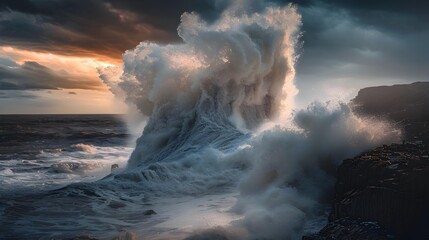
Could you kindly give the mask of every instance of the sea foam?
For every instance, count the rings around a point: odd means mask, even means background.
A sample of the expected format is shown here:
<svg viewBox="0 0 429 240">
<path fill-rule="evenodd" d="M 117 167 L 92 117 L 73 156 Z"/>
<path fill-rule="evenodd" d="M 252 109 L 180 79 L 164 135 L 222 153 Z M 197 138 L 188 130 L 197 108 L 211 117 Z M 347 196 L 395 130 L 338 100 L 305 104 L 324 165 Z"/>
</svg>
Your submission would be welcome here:
<svg viewBox="0 0 429 240">
<path fill-rule="evenodd" d="M 78 237 L 89 232 L 94 236 L 108 239 L 120 233 L 133 232 L 140 238 L 189 239 L 205 239 L 226 237 L 232 239 L 298 239 L 303 233 L 319 230 L 333 185 L 336 166 L 340 161 L 380 144 L 398 140 L 400 133 L 386 123 L 357 117 L 346 104 L 313 104 L 306 109 L 292 111 L 294 97 L 297 93 L 293 80 L 295 75 L 296 49 L 299 42 L 301 19 L 295 6 L 278 7 L 270 6 L 258 12 L 249 11 L 249 1 L 236 1 L 214 23 L 207 23 L 194 13 L 184 13 L 177 31 L 183 42 L 170 45 L 142 42 L 136 48 L 125 52 L 122 66 L 100 69 L 100 76 L 117 96 L 123 98 L 143 115 L 145 126 L 125 169 L 111 174 L 96 182 L 74 184 L 27 202 L 18 202 L 18 206 L 31 205 L 28 212 L 16 214 L 18 208 L 10 207 L 3 218 L 6 225 L 16 224 L 17 219 L 27 227 L 2 229 L 6 236 L 39 237 L 66 238 L 71 231 Z M 55 213 L 59 211 L 73 214 L 72 218 Z M 142 214 L 150 209 L 158 214 L 148 216 Z M 76 154 L 94 154 L 79 150 Z M 204 224 L 205 219 L 213 219 L 212 223 Z M 97 147 L 95 155 L 102 151 Z"/>
<path fill-rule="evenodd" d="M 333 186 L 335 168 L 340 161 L 380 144 L 397 140 L 400 133 L 386 123 L 358 118 L 346 104 L 325 104 L 315 103 L 305 110 L 293 112 L 293 99 L 297 92 L 293 82 L 295 73 L 296 49 L 300 34 L 301 18 L 295 6 L 279 7 L 268 7 L 260 12 L 247 14 L 245 1 L 236 1 L 215 23 L 206 23 L 195 13 L 183 13 L 178 31 L 183 43 L 165 45 L 143 42 L 123 55 L 123 66 L 101 70 L 101 77 L 116 94 L 135 106 L 148 120 L 144 130 L 128 163 L 127 170 L 115 178 L 143 184 L 146 189 L 163 195 L 206 193 L 221 186 L 231 186 L 240 192 L 237 203 L 231 210 L 243 216 L 241 220 L 235 221 L 234 229 L 245 229 L 242 238 L 294 239 L 299 237 L 311 222 L 325 213 L 322 206 Z M 220 231 L 225 235 L 232 230 L 230 225 Z"/>
</svg>

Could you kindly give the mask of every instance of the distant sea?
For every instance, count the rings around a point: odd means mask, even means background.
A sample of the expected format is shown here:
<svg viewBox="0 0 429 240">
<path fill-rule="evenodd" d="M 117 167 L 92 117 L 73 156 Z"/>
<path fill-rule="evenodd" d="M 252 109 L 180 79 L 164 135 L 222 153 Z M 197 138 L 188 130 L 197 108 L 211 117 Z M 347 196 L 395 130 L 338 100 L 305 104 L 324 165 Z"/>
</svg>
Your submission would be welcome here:
<svg viewBox="0 0 429 240">
<path fill-rule="evenodd" d="M 0 194 L 4 196 L 17 194 L 29 191 L 46 190 L 76 182 L 96 180 L 110 173 L 111 165 L 116 164 L 121 167 L 125 166 L 133 147 L 129 147 L 129 133 L 121 115 L 0 115 Z"/>
</svg>

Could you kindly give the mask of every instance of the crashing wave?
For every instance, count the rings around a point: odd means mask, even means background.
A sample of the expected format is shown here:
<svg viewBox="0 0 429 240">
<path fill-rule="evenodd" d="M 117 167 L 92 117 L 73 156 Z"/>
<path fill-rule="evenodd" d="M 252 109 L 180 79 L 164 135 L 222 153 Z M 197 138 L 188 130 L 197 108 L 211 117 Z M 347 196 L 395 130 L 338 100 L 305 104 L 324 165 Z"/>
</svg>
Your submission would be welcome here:
<svg viewBox="0 0 429 240">
<path fill-rule="evenodd" d="M 246 1 L 238 1 L 213 23 L 207 23 L 194 13 L 183 13 L 178 31 L 183 43 L 166 45 L 144 42 L 123 54 L 123 67 L 100 69 L 100 76 L 116 95 L 123 97 L 149 119 L 125 170 L 111 175 L 98 182 L 72 185 L 48 195 L 54 209 L 56 202 L 67 203 L 77 220 L 89 214 L 97 220 L 77 221 L 74 226 L 77 230 L 91 228 L 103 238 L 111 237 L 109 233 L 144 222 L 141 209 L 152 199 L 162 201 L 163 197 L 186 195 L 200 196 L 205 194 L 231 191 L 238 194 L 237 202 L 231 211 L 241 216 L 237 221 L 225 223 L 222 228 L 212 229 L 207 233 L 200 232 L 198 236 L 231 236 L 235 239 L 297 239 L 311 222 L 324 214 L 322 205 L 333 185 L 333 173 L 336 165 L 343 159 L 385 142 L 397 140 L 398 133 L 384 123 L 357 118 L 343 103 L 334 107 L 318 104 L 292 114 L 294 96 L 297 92 L 293 82 L 296 57 L 295 50 L 299 37 L 301 18 L 294 6 L 280 7 L 269 7 L 260 12 L 248 14 L 243 9 Z M 53 215 L 50 224 L 56 225 L 57 233 L 71 225 L 69 219 Z M 40 220 L 35 214 L 34 221 L 28 215 L 21 219 L 38 227 L 44 231 L 53 231 L 49 225 L 36 226 Z M 49 202 L 40 200 L 31 204 L 47 210 Z M 10 211 L 9 223 L 16 220 L 14 212 Z M 172 235 L 165 238 L 174 238 L 180 235 Z M 44 216 L 44 221 L 49 221 L 49 216 Z M 181 215 L 172 216 L 180 220 Z"/>
<path fill-rule="evenodd" d="M 293 5 L 285 8 L 269 8 L 263 13 L 256 13 L 252 15 L 240 15 L 233 9 L 225 12 L 220 20 L 213 24 L 207 24 L 196 15 L 186 13 L 182 15 L 182 22 L 178 29 L 179 36 L 183 39 L 183 43 L 165 46 L 152 43 L 143 42 L 133 50 L 127 51 L 124 55 L 124 63 L 120 80 L 113 78 L 106 73 L 102 77 L 115 93 L 125 96 L 128 101 L 134 103 L 142 113 L 150 117 L 142 136 L 137 142 L 137 146 L 129 162 L 129 169 L 161 161 L 176 161 L 191 152 L 196 152 L 207 146 L 222 150 L 236 148 L 244 133 L 257 127 L 265 121 L 274 119 L 287 109 L 282 108 L 286 99 L 292 99 L 294 68 L 294 46 L 297 39 L 297 31 L 300 24 L 300 17 Z"/>
<path fill-rule="evenodd" d="M 122 68 L 108 68 L 101 72 L 101 78 L 110 86 L 112 91 L 134 105 L 149 119 L 129 161 L 127 170 L 114 178 L 140 183 L 147 190 L 171 194 L 175 192 L 193 193 L 228 184 L 236 187 L 238 182 L 241 196 L 233 210 L 245 216 L 240 222 L 251 236 L 274 239 L 299 237 L 309 222 L 322 214 L 319 206 L 333 185 L 333 175 L 335 167 L 341 160 L 387 141 L 397 141 L 399 134 L 385 123 L 357 118 L 344 103 L 334 107 L 315 103 L 306 110 L 296 112 L 292 118 L 293 98 L 297 92 L 293 83 L 296 56 L 295 50 L 299 37 L 301 18 L 293 4 L 283 8 L 269 7 L 261 12 L 249 15 L 241 11 L 243 2 L 237 1 L 236 5 L 225 11 L 219 20 L 211 24 L 206 23 L 195 14 L 183 13 L 178 32 L 184 43 L 165 45 L 143 42 L 134 49 L 124 52 Z"/>
</svg>

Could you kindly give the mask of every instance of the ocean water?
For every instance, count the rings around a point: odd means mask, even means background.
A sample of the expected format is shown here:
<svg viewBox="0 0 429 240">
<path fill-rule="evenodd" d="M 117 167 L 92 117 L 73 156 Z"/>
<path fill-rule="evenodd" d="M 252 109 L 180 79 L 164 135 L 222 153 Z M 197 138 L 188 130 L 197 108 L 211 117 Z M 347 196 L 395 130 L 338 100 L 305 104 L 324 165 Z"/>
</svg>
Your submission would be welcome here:
<svg viewBox="0 0 429 240">
<path fill-rule="evenodd" d="M 124 171 L 135 144 L 121 115 L 1 115 L 0 123 L 0 239 L 63 239 L 93 237 L 99 239 L 108 239 L 126 234 L 128 232 L 153 239 L 169 239 L 173 236 L 178 237 L 186 237 L 196 229 L 224 224 L 239 217 L 227 211 L 235 203 L 237 191 L 231 189 L 235 184 L 224 186 L 230 179 L 212 181 L 213 191 L 207 191 L 201 175 L 192 176 L 192 172 L 179 166 L 156 164 L 146 166 L 148 170 L 140 172 L 136 177 L 131 169 Z M 189 181 L 181 191 L 177 187 L 178 173 L 184 182 L 188 176 Z M 145 211 L 156 209 L 156 216 L 145 216 Z M 112 164 L 118 164 L 118 169 L 111 170 Z M 176 169 L 177 175 L 167 172 Z M 181 218 L 170 218 L 179 214 Z M 211 175 L 204 177 L 209 181 Z"/>
<path fill-rule="evenodd" d="M 31 192 L 44 191 L 60 187 L 75 182 L 96 180 L 109 174 L 113 163 L 120 167 L 124 167 L 132 150 L 130 144 L 128 131 L 121 115 L 0 115 L 0 196 L 4 197 L 12 195 L 27 194 Z"/>
<path fill-rule="evenodd" d="M 133 235 L 140 239 L 300 239 L 303 234 L 315 232 L 325 224 L 334 185 L 336 167 L 342 160 L 356 155 L 381 144 L 399 140 L 399 133 L 388 124 L 372 119 L 362 119 L 355 115 L 347 105 L 314 103 L 306 109 L 294 109 L 293 100 L 297 92 L 294 83 L 295 48 L 298 42 L 301 18 L 294 6 L 276 7 L 271 5 L 257 13 L 248 13 L 245 1 L 236 1 L 214 23 L 206 23 L 195 13 L 183 13 L 178 32 L 184 43 L 164 45 L 144 42 L 123 54 L 123 64 L 99 69 L 100 75 L 112 92 L 134 106 L 135 111 L 143 115 L 145 127 L 132 148 L 127 147 L 127 134 L 123 123 L 111 116 L 75 116 L 65 120 L 58 116 L 46 117 L 41 120 L 2 118 L 2 141 L 6 143 L 1 149 L 0 239 L 110 239 L 120 236 Z M 111 164 L 118 164 L 119 168 L 110 174 Z"/>
</svg>

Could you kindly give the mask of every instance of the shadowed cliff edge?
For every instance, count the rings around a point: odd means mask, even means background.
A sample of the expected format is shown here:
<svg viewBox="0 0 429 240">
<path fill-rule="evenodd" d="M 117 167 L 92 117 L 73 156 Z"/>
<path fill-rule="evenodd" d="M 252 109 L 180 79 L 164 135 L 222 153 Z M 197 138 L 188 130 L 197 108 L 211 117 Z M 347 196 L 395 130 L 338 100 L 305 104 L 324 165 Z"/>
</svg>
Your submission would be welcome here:
<svg viewBox="0 0 429 240">
<path fill-rule="evenodd" d="M 429 208 L 426 203 L 429 199 L 429 112 L 429 82 L 420 82 L 407 85 L 399 85 L 367 88 L 360 90 L 356 98 L 351 101 L 355 112 L 362 116 L 383 118 L 394 122 L 404 130 L 404 137 L 403 144 L 384 145 L 354 158 L 344 160 L 342 164 L 338 167 L 334 198 L 328 224 L 317 234 L 302 237 L 304 240 L 337 239 L 424 239 L 429 238 L 429 230 L 426 226 L 429 222 Z"/>
</svg>

